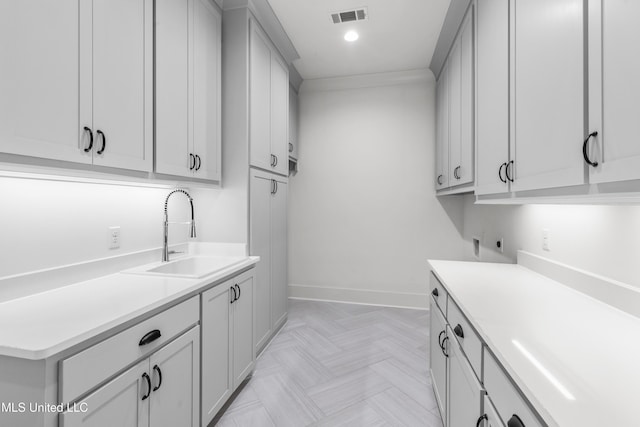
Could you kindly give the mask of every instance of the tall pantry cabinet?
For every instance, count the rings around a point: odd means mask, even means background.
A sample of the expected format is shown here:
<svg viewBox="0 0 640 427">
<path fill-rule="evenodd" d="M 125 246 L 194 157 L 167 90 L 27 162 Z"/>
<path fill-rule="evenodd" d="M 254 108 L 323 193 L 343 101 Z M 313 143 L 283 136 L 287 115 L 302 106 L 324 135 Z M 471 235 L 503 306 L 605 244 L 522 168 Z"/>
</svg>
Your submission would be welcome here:
<svg viewBox="0 0 640 427">
<path fill-rule="evenodd" d="M 262 350 L 286 320 L 287 308 L 287 282 L 286 246 L 287 236 L 286 219 L 288 172 L 289 68 L 281 53 L 289 49 L 275 44 L 274 27 L 261 26 L 260 16 L 247 6 L 224 10 L 223 43 L 223 108 L 225 112 L 222 125 L 225 196 L 237 209 L 246 209 L 248 224 L 239 222 L 231 225 L 239 239 L 246 235 L 250 254 L 262 258 L 256 267 L 255 289 L 255 307 L 256 325 L 254 345 L 256 353 Z"/>
</svg>

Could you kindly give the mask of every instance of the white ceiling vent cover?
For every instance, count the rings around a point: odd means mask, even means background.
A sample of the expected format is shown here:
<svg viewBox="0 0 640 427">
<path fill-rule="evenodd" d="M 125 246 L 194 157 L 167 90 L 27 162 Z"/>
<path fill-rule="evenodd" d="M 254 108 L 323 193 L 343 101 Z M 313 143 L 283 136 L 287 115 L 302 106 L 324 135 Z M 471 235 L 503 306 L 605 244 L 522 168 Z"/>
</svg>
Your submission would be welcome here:
<svg viewBox="0 0 640 427">
<path fill-rule="evenodd" d="M 355 21 L 360 21 L 368 19 L 368 12 L 367 7 L 363 7 L 353 10 L 349 10 L 337 12 L 333 12 L 330 14 L 333 23 L 336 24 Z"/>
</svg>

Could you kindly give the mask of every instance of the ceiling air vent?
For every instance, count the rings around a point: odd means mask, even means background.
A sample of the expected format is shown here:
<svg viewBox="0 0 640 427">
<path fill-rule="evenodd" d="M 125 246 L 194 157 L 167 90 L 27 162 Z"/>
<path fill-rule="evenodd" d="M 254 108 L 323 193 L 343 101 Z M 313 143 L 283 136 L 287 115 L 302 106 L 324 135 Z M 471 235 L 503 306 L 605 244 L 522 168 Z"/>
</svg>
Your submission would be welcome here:
<svg viewBox="0 0 640 427">
<path fill-rule="evenodd" d="M 355 21 L 359 21 L 368 19 L 368 12 L 366 7 L 362 7 L 357 9 L 331 13 L 331 18 L 333 23 L 336 24 Z"/>
</svg>

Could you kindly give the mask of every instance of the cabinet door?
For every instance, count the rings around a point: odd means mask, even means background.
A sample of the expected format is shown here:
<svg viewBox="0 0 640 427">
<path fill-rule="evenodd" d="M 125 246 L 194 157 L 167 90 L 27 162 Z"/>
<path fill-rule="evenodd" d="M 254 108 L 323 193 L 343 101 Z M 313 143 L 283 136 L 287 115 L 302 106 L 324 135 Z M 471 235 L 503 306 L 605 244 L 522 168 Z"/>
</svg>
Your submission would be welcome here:
<svg viewBox="0 0 640 427">
<path fill-rule="evenodd" d="M 448 94 L 449 90 L 448 75 L 448 64 L 445 63 L 437 83 L 436 96 L 436 167 L 435 179 L 436 181 L 436 189 L 443 189 L 449 187 L 448 178 L 448 160 L 449 156 L 448 152 L 449 144 L 449 107 Z"/>
<path fill-rule="evenodd" d="M 93 124 L 95 135 L 93 163 L 97 165 L 144 171 L 150 171 L 152 164 L 152 89 L 152 33 L 153 0 L 93 0 L 93 36 L 92 40 L 93 78 Z"/>
<path fill-rule="evenodd" d="M 483 402 L 484 412 L 486 418 L 481 426 L 484 427 L 505 427 L 497 412 L 488 396 L 485 393 Z"/>
<path fill-rule="evenodd" d="M 194 177 L 213 180 L 220 180 L 221 176 L 220 138 L 221 132 L 221 94 L 220 90 L 221 74 L 221 17 L 211 0 L 194 0 L 193 51 L 193 151 L 198 157 L 198 163 L 194 172 Z"/>
<path fill-rule="evenodd" d="M 275 165 L 271 169 L 275 172 L 284 175 L 288 175 L 288 134 L 289 96 L 288 92 L 289 88 L 288 67 L 279 57 L 276 52 L 271 52 L 271 59 L 271 153 L 275 157 L 274 161 Z"/>
<path fill-rule="evenodd" d="M 298 99 L 299 95 L 289 86 L 289 145 L 288 149 L 290 158 L 298 159 L 299 132 L 299 106 Z"/>
<path fill-rule="evenodd" d="M 448 73 L 447 77 L 448 85 L 449 120 L 448 157 L 448 180 L 450 187 L 459 184 L 454 175 L 454 172 L 459 165 L 461 153 L 460 151 L 461 147 L 461 51 L 460 36 L 455 41 L 448 58 Z"/>
<path fill-rule="evenodd" d="M 149 359 L 149 375 L 151 376 L 152 390 L 150 401 L 149 422 L 152 427 L 163 426 L 170 427 L 174 426 L 195 427 L 199 425 L 200 374 L 199 363 L 200 341 L 199 326 L 196 326 L 175 340 L 152 355 Z"/>
<path fill-rule="evenodd" d="M 447 342 L 449 351 L 448 404 L 448 427 L 461 427 L 474 426 L 481 414 L 481 402 L 483 394 L 482 388 L 475 376 L 471 367 L 463 353 L 456 339 L 451 339 Z M 449 328 L 449 335 L 453 337 L 453 332 Z"/>
<path fill-rule="evenodd" d="M 80 34 L 91 20 L 91 8 L 87 3 L 74 0 L 61 0 L 53 2 L 24 0 L 0 2 L 0 152 L 83 163 L 91 163 L 91 155 L 82 150 L 88 143 L 88 136 L 83 130 L 84 126 L 92 127 L 91 117 L 80 116 L 80 96 L 90 105 L 91 88 L 80 84 L 80 58 L 79 54 Z"/>
<path fill-rule="evenodd" d="M 274 192 L 271 199 L 271 286 L 272 324 L 276 329 L 285 319 L 287 314 L 288 292 L 287 267 L 287 183 L 283 180 L 277 180 Z"/>
<path fill-rule="evenodd" d="M 250 185 L 250 253 L 254 256 L 260 256 L 260 261 L 255 268 L 256 281 L 255 285 L 256 303 L 255 312 L 256 320 L 255 343 L 256 351 L 260 351 L 271 335 L 272 318 L 271 313 L 271 228 L 270 215 L 271 193 L 273 189 L 273 181 L 252 169 L 252 173 Z"/>
<path fill-rule="evenodd" d="M 183 0 L 155 0 L 155 7 L 155 171 L 159 173 L 191 177 L 193 161 L 190 155 L 189 114 L 189 31 L 190 2 Z"/>
<path fill-rule="evenodd" d="M 590 175 L 590 182 L 595 183 L 640 179 L 640 145 L 637 141 L 637 121 L 640 116 L 640 106 L 637 101 L 640 96 L 640 82 L 638 78 L 640 71 L 640 58 L 623 47 L 640 39 L 640 30 L 637 24 L 640 14 L 640 2 L 617 0 L 594 0 L 589 2 L 589 60 L 590 90 L 589 95 L 590 131 L 599 131 L 598 136 L 590 141 L 590 159 L 598 162 L 597 168 L 589 167 Z"/>
<path fill-rule="evenodd" d="M 233 390 L 231 372 L 230 349 L 231 338 L 230 333 L 230 317 L 231 299 L 230 288 L 234 283 L 227 281 L 203 293 L 201 298 L 202 310 L 201 324 L 202 344 L 202 357 L 201 361 L 202 371 L 202 425 L 208 425 L 231 394 Z"/>
<path fill-rule="evenodd" d="M 143 397 L 151 393 L 145 375 L 148 375 L 149 360 L 145 359 L 103 386 L 76 404 L 77 411 L 61 413 L 60 417 L 61 427 L 110 427 L 114 426 L 129 427 L 149 427 L 149 398 L 142 400 Z M 87 412 L 82 412 L 85 408 Z"/>
<path fill-rule="evenodd" d="M 504 173 L 500 166 L 509 161 L 509 0 L 477 0 L 476 8 L 477 18 L 477 35 L 476 50 L 477 54 L 476 95 L 476 160 L 477 168 L 475 192 L 479 195 L 507 192 L 510 188 L 504 177 Z M 502 171 L 502 179 L 498 176 Z"/>
<path fill-rule="evenodd" d="M 270 115 L 271 105 L 271 50 L 266 37 L 257 26 L 255 22 L 251 21 L 250 26 L 251 30 L 250 35 L 250 150 L 250 164 L 270 171 L 272 167 L 271 148 L 271 119 Z"/>
<path fill-rule="evenodd" d="M 584 137 L 584 19 L 583 0 L 520 0 L 512 2 L 512 16 L 514 40 L 511 46 L 514 60 L 515 78 L 511 81 L 513 93 L 511 109 L 515 117 L 513 124 L 514 133 L 511 142 L 511 156 L 515 163 L 510 169 L 511 178 L 515 180 L 511 185 L 513 191 L 528 190 L 584 184 L 584 164 L 581 148 Z"/>
<path fill-rule="evenodd" d="M 246 276 L 242 275 L 233 282 L 238 288 L 238 294 L 232 308 L 233 318 L 233 333 L 232 337 L 233 345 L 233 387 L 236 389 L 252 370 L 255 362 L 255 355 L 253 331 L 254 327 L 254 279 L 253 275 Z"/>
<path fill-rule="evenodd" d="M 459 36 L 460 42 L 460 144 L 458 164 L 454 166 L 454 173 L 455 185 L 461 185 L 470 183 L 474 181 L 474 74 L 474 61 L 473 54 L 474 48 L 473 41 L 474 27 L 473 23 L 474 7 L 471 5 L 462 24 Z"/>
<path fill-rule="evenodd" d="M 447 393 L 447 368 L 448 360 L 440 346 L 441 340 L 446 338 L 446 322 L 432 297 L 431 301 L 430 318 L 430 342 L 429 346 L 430 350 L 430 371 L 432 380 L 432 384 L 438 405 L 443 421 L 443 425 L 447 425 L 446 399 Z"/>
</svg>

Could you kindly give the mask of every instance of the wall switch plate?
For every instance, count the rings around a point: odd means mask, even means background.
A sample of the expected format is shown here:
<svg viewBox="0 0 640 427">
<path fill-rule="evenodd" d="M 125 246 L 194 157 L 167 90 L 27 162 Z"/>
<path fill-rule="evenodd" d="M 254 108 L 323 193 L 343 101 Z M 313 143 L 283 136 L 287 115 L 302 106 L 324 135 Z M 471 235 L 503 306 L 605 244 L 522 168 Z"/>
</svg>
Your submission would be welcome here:
<svg viewBox="0 0 640 427">
<path fill-rule="evenodd" d="M 542 232 L 542 249 L 548 251 L 550 251 L 550 242 L 549 229 L 543 229 Z"/>
<path fill-rule="evenodd" d="M 111 249 L 118 249 L 120 246 L 120 226 L 110 226 L 112 227 L 108 227 L 108 232 L 107 236 L 108 242 L 108 248 Z"/>
</svg>

